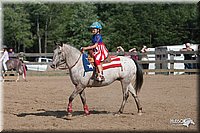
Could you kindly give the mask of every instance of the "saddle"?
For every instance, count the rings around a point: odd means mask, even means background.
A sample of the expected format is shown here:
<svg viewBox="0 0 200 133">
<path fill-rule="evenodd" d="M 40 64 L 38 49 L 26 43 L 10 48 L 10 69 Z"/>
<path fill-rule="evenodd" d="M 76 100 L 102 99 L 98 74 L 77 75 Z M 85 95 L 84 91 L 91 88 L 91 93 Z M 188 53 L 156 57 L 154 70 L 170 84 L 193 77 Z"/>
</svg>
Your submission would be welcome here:
<svg viewBox="0 0 200 133">
<path fill-rule="evenodd" d="M 94 64 L 93 52 L 90 51 L 88 55 L 88 62 L 89 60 L 90 64 L 92 64 L 92 65 L 95 69 L 94 68 L 93 74 L 91 79 L 94 79 L 98 80 L 97 77 L 97 72 L 95 62 Z M 110 63 L 111 62 L 111 58 L 108 54 L 108 56 L 105 60 L 101 62 L 102 65 L 106 63 Z M 104 78 L 104 80 L 105 80 L 105 79 Z"/>
<path fill-rule="evenodd" d="M 110 68 L 121 67 L 121 71 L 123 71 L 122 66 L 120 59 L 120 57 L 116 56 L 112 56 L 108 55 L 108 56 L 102 63 L 101 61 L 102 67 L 102 69 L 105 70 Z M 87 60 L 89 64 L 90 62 L 90 65 L 92 65 L 94 69 L 93 68 L 93 73 L 91 77 L 91 79 L 95 79 L 95 80 L 99 81 L 97 77 L 98 73 L 94 60 L 93 56 L 94 58 L 94 56 L 89 53 L 87 56 Z M 85 70 L 85 67 L 84 68 Z"/>
<path fill-rule="evenodd" d="M 92 55 L 88 54 L 88 61 L 94 66 L 92 67 L 96 67 L 94 64 L 94 57 L 93 59 Z M 111 58 L 109 54 L 108 56 L 105 60 L 101 62 L 103 64 L 101 65 L 108 63 L 112 62 L 111 61 Z"/>
</svg>

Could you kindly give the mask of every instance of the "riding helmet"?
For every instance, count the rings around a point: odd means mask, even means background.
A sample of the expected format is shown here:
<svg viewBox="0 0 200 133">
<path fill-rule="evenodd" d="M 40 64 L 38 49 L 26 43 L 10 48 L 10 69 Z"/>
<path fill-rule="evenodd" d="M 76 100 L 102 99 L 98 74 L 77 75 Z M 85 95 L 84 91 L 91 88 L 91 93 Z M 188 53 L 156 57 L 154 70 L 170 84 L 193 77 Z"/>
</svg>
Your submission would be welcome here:
<svg viewBox="0 0 200 133">
<path fill-rule="evenodd" d="M 100 23 L 99 22 L 95 22 L 91 24 L 93 25 L 90 26 L 90 28 L 101 29 L 102 29 L 102 27 Z"/>
<path fill-rule="evenodd" d="M 5 45 L 3 45 L 3 49 L 7 49 L 7 46 Z"/>
</svg>

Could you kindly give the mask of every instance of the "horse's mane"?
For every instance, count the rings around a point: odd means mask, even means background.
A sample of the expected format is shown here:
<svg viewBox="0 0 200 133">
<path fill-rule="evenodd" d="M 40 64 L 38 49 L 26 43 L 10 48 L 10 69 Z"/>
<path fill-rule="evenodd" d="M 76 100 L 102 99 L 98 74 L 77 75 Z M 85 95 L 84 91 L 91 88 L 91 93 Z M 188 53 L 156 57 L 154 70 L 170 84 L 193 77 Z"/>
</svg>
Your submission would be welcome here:
<svg viewBox="0 0 200 133">
<path fill-rule="evenodd" d="M 79 53 L 80 55 L 80 50 L 79 50 L 75 47 L 69 44 L 63 44 L 63 47 L 67 47 L 71 50 L 76 52 L 74 53 Z"/>
</svg>

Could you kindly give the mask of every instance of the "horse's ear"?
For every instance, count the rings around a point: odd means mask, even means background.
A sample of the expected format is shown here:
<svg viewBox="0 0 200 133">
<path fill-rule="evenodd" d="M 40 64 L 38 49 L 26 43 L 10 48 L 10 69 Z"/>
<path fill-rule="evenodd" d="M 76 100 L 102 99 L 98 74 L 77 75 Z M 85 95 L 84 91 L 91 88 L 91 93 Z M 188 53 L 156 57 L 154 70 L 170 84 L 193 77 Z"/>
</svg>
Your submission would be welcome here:
<svg viewBox="0 0 200 133">
<path fill-rule="evenodd" d="M 56 41 L 54 41 L 54 44 L 57 45 Z"/>
<path fill-rule="evenodd" d="M 60 41 L 60 46 L 63 47 L 63 43 L 64 42 Z"/>
</svg>

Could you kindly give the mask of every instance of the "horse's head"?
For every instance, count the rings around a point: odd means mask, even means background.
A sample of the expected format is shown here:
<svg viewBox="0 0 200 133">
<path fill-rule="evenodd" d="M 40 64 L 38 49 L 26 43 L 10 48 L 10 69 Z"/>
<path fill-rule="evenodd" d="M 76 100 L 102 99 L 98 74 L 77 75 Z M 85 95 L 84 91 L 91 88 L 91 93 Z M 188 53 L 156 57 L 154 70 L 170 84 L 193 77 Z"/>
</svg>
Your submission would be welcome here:
<svg viewBox="0 0 200 133">
<path fill-rule="evenodd" d="M 56 45 L 56 48 L 53 53 L 53 60 L 51 66 L 50 64 L 51 68 L 57 69 L 56 68 L 64 63 L 64 59 L 62 47 L 63 47 L 63 46 L 62 42 L 61 44 L 57 44 L 58 43 L 54 42 Z"/>
</svg>

